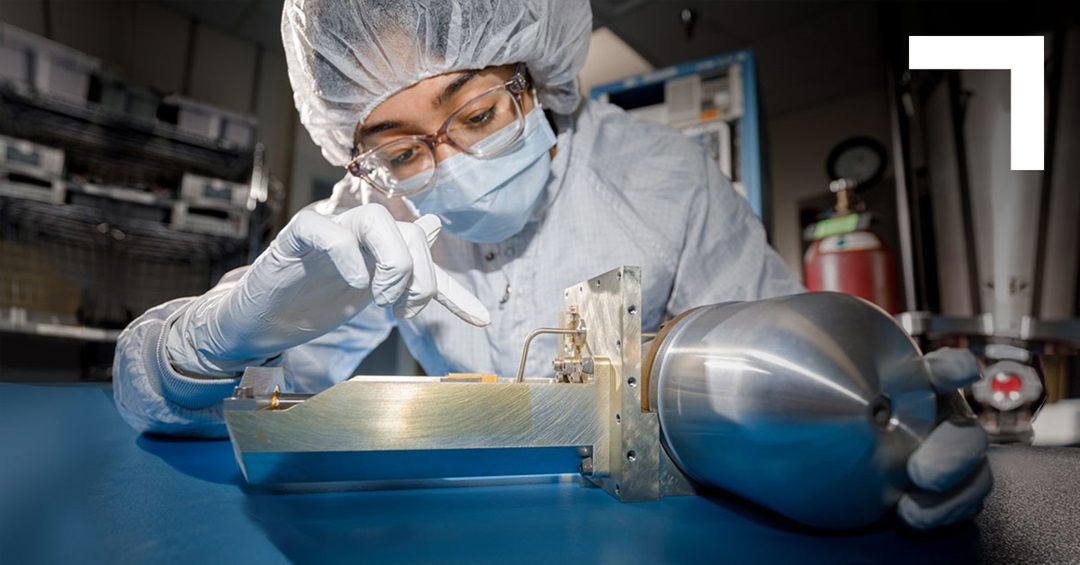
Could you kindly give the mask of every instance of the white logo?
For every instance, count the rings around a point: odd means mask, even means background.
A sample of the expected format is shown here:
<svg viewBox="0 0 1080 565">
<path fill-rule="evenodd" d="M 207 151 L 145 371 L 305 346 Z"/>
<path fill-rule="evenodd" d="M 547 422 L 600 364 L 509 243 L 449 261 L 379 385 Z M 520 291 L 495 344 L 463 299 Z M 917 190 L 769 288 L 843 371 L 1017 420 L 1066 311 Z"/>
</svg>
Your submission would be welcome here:
<svg viewBox="0 0 1080 565">
<path fill-rule="evenodd" d="M 1044 170 L 1044 36 L 909 36 L 909 70 L 954 70 L 1005 69 L 1011 71 L 1010 86 L 1011 170 Z"/>
</svg>

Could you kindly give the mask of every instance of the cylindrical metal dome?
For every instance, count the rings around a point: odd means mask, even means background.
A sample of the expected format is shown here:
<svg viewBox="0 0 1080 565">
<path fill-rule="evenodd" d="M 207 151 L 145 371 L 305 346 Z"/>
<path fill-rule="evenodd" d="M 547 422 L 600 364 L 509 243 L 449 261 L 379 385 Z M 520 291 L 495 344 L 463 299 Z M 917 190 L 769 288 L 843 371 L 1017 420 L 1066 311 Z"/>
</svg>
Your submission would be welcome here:
<svg viewBox="0 0 1080 565">
<path fill-rule="evenodd" d="M 850 528 L 875 522 L 892 509 L 908 482 L 905 466 L 908 455 L 935 425 L 936 400 L 917 346 L 889 315 L 862 299 L 839 293 L 819 292 L 752 302 L 728 303 L 704 307 L 674 321 L 675 325 L 658 340 L 648 379 L 659 417 L 664 446 L 677 465 L 695 481 L 736 493 L 802 523 L 823 528 Z"/>
</svg>

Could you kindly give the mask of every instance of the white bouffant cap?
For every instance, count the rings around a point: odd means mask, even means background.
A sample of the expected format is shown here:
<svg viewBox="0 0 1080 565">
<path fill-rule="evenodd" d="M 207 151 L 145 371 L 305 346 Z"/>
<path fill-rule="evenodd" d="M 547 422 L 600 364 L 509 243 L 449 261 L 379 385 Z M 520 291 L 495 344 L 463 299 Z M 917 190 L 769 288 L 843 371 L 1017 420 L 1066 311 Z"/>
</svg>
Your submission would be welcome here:
<svg viewBox="0 0 1080 565">
<path fill-rule="evenodd" d="M 525 62 L 542 104 L 555 113 L 571 114 L 581 101 L 577 76 L 585 62 L 592 22 L 589 0 L 285 0 L 281 27 L 290 80 L 301 121 L 328 161 L 342 167 L 349 159 L 354 128 L 389 96 L 424 79 L 448 72 Z"/>
</svg>

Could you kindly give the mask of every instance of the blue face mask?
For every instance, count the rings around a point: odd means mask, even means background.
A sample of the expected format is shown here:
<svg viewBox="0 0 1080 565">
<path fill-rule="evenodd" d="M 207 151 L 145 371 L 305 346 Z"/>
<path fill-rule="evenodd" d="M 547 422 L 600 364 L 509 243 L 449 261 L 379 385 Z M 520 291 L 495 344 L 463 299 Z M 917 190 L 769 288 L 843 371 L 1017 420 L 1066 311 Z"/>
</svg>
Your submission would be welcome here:
<svg viewBox="0 0 1080 565">
<path fill-rule="evenodd" d="M 464 153 L 459 153 L 438 163 L 437 177 L 433 186 L 423 192 L 407 197 L 420 213 L 437 215 L 443 221 L 443 230 L 476 243 L 494 243 L 503 241 L 520 232 L 529 220 L 550 175 L 550 148 L 555 145 L 556 137 L 538 104 L 526 116 L 526 123 L 524 135 L 501 155 L 490 159 L 480 159 Z"/>
</svg>

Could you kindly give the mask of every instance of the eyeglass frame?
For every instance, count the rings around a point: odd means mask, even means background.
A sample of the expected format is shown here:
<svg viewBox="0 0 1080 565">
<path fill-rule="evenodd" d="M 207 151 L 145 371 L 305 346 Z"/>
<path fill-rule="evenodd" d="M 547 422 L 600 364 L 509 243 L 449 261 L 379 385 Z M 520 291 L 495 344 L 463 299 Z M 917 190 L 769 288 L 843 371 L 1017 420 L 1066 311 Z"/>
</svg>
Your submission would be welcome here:
<svg viewBox="0 0 1080 565">
<path fill-rule="evenodd" d="M 525 129 L 525 123 L 508 142 L 505 147 L 494 153 L 482 156 L 473 155 L 468 149 L 457 144 L 449 135 L 449 128 L 452 121 L 460 111 L 466 108 L 477 100 L 503 89 L 510 93 L 518 114 L 517 120 L 524 122 L 525 118 L 522 98 L 529 84 L 526 65 L 518 62 L 511 78 L 500 84 L 495 85 L 472 97 L 453 110 L 448 116 L 441 127 L 434 133 L 426 135 L 415 135 L 403 136 L 380 144 L 360 153 L 358 137 L 361 129 L 361 124 L 357 125 L 354 135 L 353 156 L 345 166 L 346 170 L 352 175 L 365 180 L 375 188 L 388 196 L 394 196 L 393 191 L 384 188 L 368 177 L 366 173 L 360 169 L 359 162 L 369 157 L 386 146 L 406 140 L 412 140 L 423 144 L 428 147 L 433 158 L 432 175 L 420 188 L 408 194 L 416 194 L 427 189 L 436 176 L 439 161 L 435 156 L 438 145 L 446 143 L 467 154 L 486 159 L 500 155 L 522 136 Z"/>
</svg>

